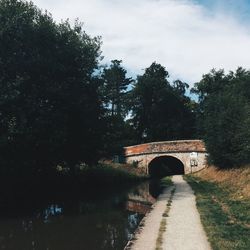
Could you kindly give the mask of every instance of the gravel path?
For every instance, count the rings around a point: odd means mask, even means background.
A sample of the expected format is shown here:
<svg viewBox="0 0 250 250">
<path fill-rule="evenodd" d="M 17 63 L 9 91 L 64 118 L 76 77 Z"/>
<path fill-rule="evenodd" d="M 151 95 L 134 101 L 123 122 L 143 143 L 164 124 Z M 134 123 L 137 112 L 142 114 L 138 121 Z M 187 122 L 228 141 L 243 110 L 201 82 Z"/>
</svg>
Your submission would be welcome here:
<svg viewBox="0 0 250 250">
<path fill-rule="evenodd" d="M 163 192 L 159 197 L 153 207 L 153 208 L 150 213 L 145 216 L 144 221 L 144 225 L 141 231 L 136 235 L 136 239 L 130 249 L 135 250 L 155 250 L 156 242 L 157 239 L 161 221 L 162 219 L 162 215 L 165 211 L 167 202 L 171 194 L 171 192 L 172 188 L 166 188 Z"/>
<path fill-rule="evenodd" d="M 169 216 L 167 219 L 167 227 L 163 237 L 164 238 L 163 245 L 163 249 L 174 250 L 210 250 L 211 248 L 204 231 L 200 220 L 200 216 L 196 207 L 195 196 L 191 188 L 183 178 L 182 176 L 173 176 L 172 180 L 175 184 L 176 188 L 175 194 L 173 198 L 171 208 L 169 212 Z"/>
<path fill-rule="evenodd" d="M 182 176 L 176 176 L 173 176 L 172 180 L 176 188 L 175 193 L 172 200 L 172 204 L 167 218 L 167 223 L 166 230 L 163 235 L 163 243 L 161 249 L 166 250 L 211 250 L 211 248 L 204 231 L 200 220 L 200 216 L 196 207 L 195 196 L 191 188 L 183 178 Z M 167 203 L 169 199 L 172 188 L 167 188 L 158 199 L 150 213 L 144 218 L 144 225 L 141 231 L 136 235 L 136 239 L 130 249 L 135 250 L 156 250 L 156 242 L 158 235 L 161 222 L 163 218 L 162 216 L 165 211 Z"/>
</svg>

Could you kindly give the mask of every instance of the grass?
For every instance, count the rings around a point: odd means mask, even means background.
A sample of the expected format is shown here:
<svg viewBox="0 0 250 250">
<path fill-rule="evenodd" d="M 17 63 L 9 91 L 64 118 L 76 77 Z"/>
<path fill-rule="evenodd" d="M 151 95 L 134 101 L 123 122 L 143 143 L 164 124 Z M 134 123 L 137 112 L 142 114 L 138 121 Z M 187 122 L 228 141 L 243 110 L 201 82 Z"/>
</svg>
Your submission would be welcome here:
<svg viewBox="0 0 250 250">
<path fill-rule="evenodd" d="M 139 180 L 145 179 L 144 177 L 136 174 L 136 173 L 129 171 L 129 170 L 122 167 L 118 167 L 114 168 L 115 167 L 103 164 L 102 165 L 98 165 L 93 167 L 89 167 L 80 172 L 80 176 L 87 180 L 90 179 L 105 184 L 115 183 L 115 184 L 138 181 Z"/>
<path fill-rule="evenodd" d="M 76 173 L 73 175 L 67 170 L 61 169 L 56 172 L 54 171 L 48 174 L 42 174 L 31 176 L 30 175 L 24 176 L 12 176 L 8 177 L 0 176 L 0 203 L 3 203 L 3 200 L 13 201 L 26 199 L 30 200 L 34 198 L 39 199 L 43 199 L 41 198 L 51 196 L 52 198 L 57 197 L 61 198 L 75 196 L 89 195 L 92 193 L 115 193 L 119 189 L 121 191 L 146 179 L 146 177 L 131 171 L 130 170 L 129 166 L 123 167 L 122 165 L 115 167 L 102 164 L 95 166 L 84 166 L 76 169 Z"/>
<path fill-rule="evenodd" d="M 166 188 L 173 185 L 172 178 L 172 176 L 167 176 L 163 178 L 162 177 L 160 184 L 162 188 Z"/>
<path fill-rule="evenodd" d="M 233 174 L 233 170 L 217 170 L 214 168 L 209 168 L 197 174 L 185 176 L 185 178 L 192 187 L 196 195 L 197 206 L 201 216 L 201 220 L 203 224 L 211 245 L 214 250 L 250 250 L 250 203 L 249 194 L 244 191 L 246 187 L 245 186 L 249 181 L 249 176 L 245 173 L 249 171 L 244 168 L 240 170 L 239 169 L 235 170 L 235 174 Z M 241 179 L 240 183 L 237 178 Z"/>
<path fill-rule="evenodd" d="M 194 174 L 194 176 L 200 177 L 201 179 L 217 183 L 223 187 L 224 188 L 230 190 L 230 198 L 238 200 L 239 199 L 250 199 L 250 166 L 246 166 L 241 168 L 235 168 L 226 170 L 222 170 L 212 166 L 209 167 L 199 172 Z"/>
</svg>

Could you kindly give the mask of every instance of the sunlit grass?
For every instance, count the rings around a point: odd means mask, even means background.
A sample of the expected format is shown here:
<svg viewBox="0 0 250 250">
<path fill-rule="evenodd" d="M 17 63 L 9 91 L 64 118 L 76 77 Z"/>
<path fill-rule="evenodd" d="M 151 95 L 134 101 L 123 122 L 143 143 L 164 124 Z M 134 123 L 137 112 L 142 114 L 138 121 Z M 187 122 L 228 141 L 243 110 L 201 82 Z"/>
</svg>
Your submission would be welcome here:
<svg viewBox="0 0 250 250">
<path fill-rule="evenodd" d="M 197 206 L 201 216 L 201 219 L 208 237 L 214 250 L 250 250 L 250 200 L 237 200 L 233 199 L 229 190 L 229 189 L 224 186 L 214 182 L 206 180 L 202 180 L 201 178 L 192 176 L 185 176 L 185 178 L 192 187 L 196 195 Z"/>
</svg>

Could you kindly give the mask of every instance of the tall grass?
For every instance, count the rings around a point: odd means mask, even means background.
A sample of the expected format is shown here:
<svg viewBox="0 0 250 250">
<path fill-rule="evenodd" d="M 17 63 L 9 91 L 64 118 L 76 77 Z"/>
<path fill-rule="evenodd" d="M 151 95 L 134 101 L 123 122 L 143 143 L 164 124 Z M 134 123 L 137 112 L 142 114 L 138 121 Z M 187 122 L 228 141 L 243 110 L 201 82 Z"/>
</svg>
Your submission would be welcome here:
<svg viewBox="0 0 250 250">
<path fill-rule="evenodd" d="M 201 216 L 201 220 L 212 246 L 214 250 L 250 250 L 250 199 L 235 199 L 232 195 L 233 190 L 225 186 L 225 183 L 219 183 L 212 179 L 208 180 L 205 180 L 200 177 L 194 176 L 186 176 L 185 178 L 192 187 L 196 195 L 197 206 Z M 233 177 L 237 179 L 237 176 Z"/>
</svg>

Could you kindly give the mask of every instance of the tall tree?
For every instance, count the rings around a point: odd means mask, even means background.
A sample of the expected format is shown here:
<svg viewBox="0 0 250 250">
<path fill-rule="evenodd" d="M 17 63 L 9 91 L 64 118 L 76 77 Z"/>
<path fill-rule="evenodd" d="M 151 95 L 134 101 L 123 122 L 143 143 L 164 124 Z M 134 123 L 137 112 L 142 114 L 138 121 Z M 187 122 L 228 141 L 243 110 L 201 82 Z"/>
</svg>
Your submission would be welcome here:
<svg viewBox="0 0 250 250">
<path fill-rule="evenodd" d="M 106 132 L 104 136 L 104 141 L 105 151 L 107 156 L 121 153 L 124 147 L 128 142 L 128 130 L 130 130 L 129 126 L 125 120 L 128 113 L 129 112 L 128 107 L 128 86 L 132 83 L 133 79 L 127 76 L 127 71 L 121 66 L 122 60 L 113 60 L 108 68 L 105 68 L 102 75 L 103 81 L 104 82 L 102 90 L 103 97 L 106 110 L 105 114 L 106 126 Z"/>
<path fill-rule="evenodd" d="M 187 105 L 189 98 L 184 97 L 184 93 L 187 86 L 186 84 L 180 81 L 176 81 L 174 86 L 171 85 L 168 80 L 169 74 L 163 66 L 154 62 L 149 68 L 147 68 L 142 76 L 138 76 L 135 86 L 132 92 L 133 97 L 130 99 L 134 100 L 132 110 L 133 121 L 138 137 L 138 142 L 158 140 L 185 139 L 190 138 L 192 135 L 190 124 L 187 120 L 189 113 L 189 105 Z"/>
<path fill-rule="evenodd" d="M 80 161 L 90 162 L 94 160 L 98 152 L 100 145 L 99 140 L 100 136 L 97 131 L 101 131 L 100 119 L 102 115 L 101 101 L 97 91 L 99 86 L 93 72 L 97 69 L 100 52 L 100 43 L 99 38 L 90 38 L 82 29 L 81 24 L 77 23 L 72 28 L 67 21 L 56 25 L 50 14 L 41 12 L 33 3 L 17 0 L 0 0 L 0 120 L 0 153 L 1 167 L 6 171 L 15 173 L 27 171 L 32 172 L 39 172 L 50 169 L 57 164 L 63 162 L 69 163 L 71 166 Z"/>
<path fill-rule="evenodd" d="M 223 168 L 250 163 L 250 129 L 249 117 L 250 107 L 250 94 L 249 90 L 250 76 L 250 72 L 238 67 L 235 73 L 231 72 L 226 75 L 223 70 L 213 70 L 209 73 L 203 76 L 202 80 L 195 84 L 194 92 L 198 93 L 200 102 L 200 109 L 199 122 L 210 157 L 210 161 L 218 166 Z"/>
<path fill-rule="evenodd" d="M 103 88 L 104 100 L 107 108 L 110 112 L 111 116 L 118 116 L 123 117 L 125 116 L 127 112 L 126 105 L 126 93 L 129 85 L 132 81 L 132 79 L 128 77 L 126 77 L 127 72 L 121 65 L 122 61 L 120 60 L 112 60 L 109 68 L 105 68 L 103 74 L 104 84 Z"/>
</svg>

